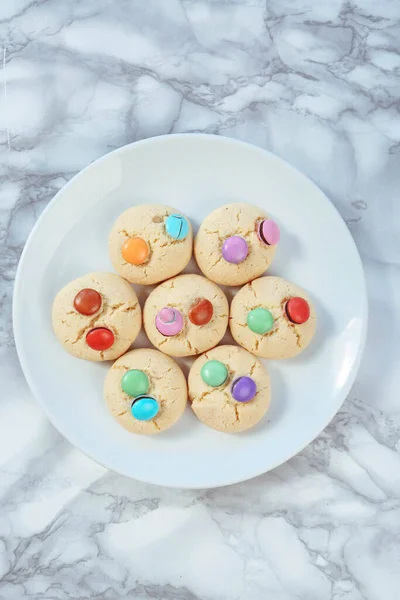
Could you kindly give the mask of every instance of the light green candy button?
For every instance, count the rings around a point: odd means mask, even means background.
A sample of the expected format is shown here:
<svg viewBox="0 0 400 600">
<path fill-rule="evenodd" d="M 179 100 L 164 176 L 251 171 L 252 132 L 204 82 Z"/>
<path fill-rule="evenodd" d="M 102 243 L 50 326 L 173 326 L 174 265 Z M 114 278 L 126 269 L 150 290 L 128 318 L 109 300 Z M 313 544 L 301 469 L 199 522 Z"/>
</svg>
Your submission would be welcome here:
<svg viewBox="0 0 400 600">
<path fill-rule="evenodd" d="M 126 372 L 122 378 L 121 383 L 122 389 L 125 393 L 131 397 L 135 397 L 140 396 L 147 394 L 149 387 L 149 380 L 147 376 L 143 371 L 134 369 Z"/>
<path fill-rule="evenodd" d="M 273 327 L 274 323 L 274 319 L 270 311 L 266 309 L 260 307 L 252 310 L 248 312 L 247 317 L 247 324 L 251 331 L 262 335 L 269 332 Z"/>
<path fill-rule="evenodd" d="M 223 384 L 226 380 L 228 376 L 228 371 L 226 367 L 222 362 L 215 360 L 211 360 L 206 362 L 201 369 L 200 375 L 204 382 L 213 387 L 217 387 Z"/>
</svg>

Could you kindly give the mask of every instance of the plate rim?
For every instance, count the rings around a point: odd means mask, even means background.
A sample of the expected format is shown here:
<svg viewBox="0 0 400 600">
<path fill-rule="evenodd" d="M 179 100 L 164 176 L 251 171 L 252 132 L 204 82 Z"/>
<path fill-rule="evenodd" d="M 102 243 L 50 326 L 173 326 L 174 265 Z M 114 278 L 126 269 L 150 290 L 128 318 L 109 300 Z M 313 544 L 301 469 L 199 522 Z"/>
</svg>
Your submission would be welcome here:
<svg viewBox="0 0 400 600">
<path fill-rule="evenodd" d="M 368 298 L 364 268 L 358 248 L 352 235 L 343 218 L 337 208 L 325 193 L 313 180 L 280 156 L 255 144 L 227 136 L 197 132 L 193 134 L 189 132 L 154 136 L 126 144 L 107 153 L 89 163 L 61 187 L 46 206 L 34 224 L 28 236 L 22 251 L 15 274 L 12 304 L 12 322 L 15 346 L 19 362 L 30 391 L 52 424 L 63 437 L 73 446 L 96 463 L 111 471 L 134 480 L 148 484 L 179 489 L 212 489 L 226 486 L 250 480 L 273 470 L 299 454 L 319 436 L 333 419 L 343 405 L 355 381 L 360 365 L 365 346 L 368 327 Z M 309 440 L 294 451 L 289 451 L 285 457 L 280 459 L 266 469 L 258 469 L 244 478 L 231 478 L 227 481 L 209 484 L 203 483 L 198 485 L 170 483 L 162 483 L 150 477 L 138 479 L 131 474 L 121 469 L 102 463 L 87 450 L 82 448 L 76 444 L 52 415 L 38 393 L 30 372 L 22 347 L 22 336 L 18 323 L 18 298 L 20 297 L 21 275 L 31 242 L 44 216 L 50 212 L 60 200 L 61 194 L 72 185 L 76 178 L 85 173 L 94 166 L 120 153 L 124 153 L 130 148 L 164 141 L 171 138 L 175 139 L 182 138 L 203 138 L 219 140 L 230 144 L 243 146 L 279 162 L 283 166 L 302 178 L 316 187 L 343 226 L 343 231 L 354 251 L 360 273 L 360 281 L 362 289 L 362 296 L 360 300 L 361 326 L 360 339 L 352 371 L 348 378 L 347 385 L 343 388 L 340 402 L 335 406 L 321 426 Z"/>
</svg>

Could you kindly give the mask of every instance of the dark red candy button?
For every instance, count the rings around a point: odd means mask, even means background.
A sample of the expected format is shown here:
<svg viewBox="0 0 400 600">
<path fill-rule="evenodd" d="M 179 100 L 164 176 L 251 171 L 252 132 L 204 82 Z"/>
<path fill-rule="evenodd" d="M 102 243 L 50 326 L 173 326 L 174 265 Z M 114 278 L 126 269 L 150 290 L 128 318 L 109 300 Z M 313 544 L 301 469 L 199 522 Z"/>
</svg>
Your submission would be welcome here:
<svg viewBox="0 0 400 600">
<path fill-rule="evenodd" d="M 300 297 L 292 297 L 286 304 L 286 312 L 288 317 L 291 322 L 298 324 L 303 324 L 309 319 L 310 315 L 310 308 L 308 302 L 304 299 Z"/>
<path fill-rule="evenodd" d="M 87 333 L 86 338 L 86 342 L 91 349 L 98 351 L 104 351 L 110 348 L 113 344 L 115 338 L 113 332 L 106 328 L 102 327 L 98 327 L 91 330 Z"/>
<path fill-rule="evenodd" d="M 80 314 L 88 316 L 92 315 L 99 311 L 101 307 L 102 301 L 101 295 L 95 290 L 90 288 L 86 288 L 77 293 L 74 299 L 74 307 Z"/>
<path fill-rule="evenodd" d="M 200 326 L 204 325 L 210 322 L 212 318 L 213 314 L 213 306 L 211 302 L 206 299 L 202 299 L 195 303 L 190 309 L 188 313 L 189 320 L 194 324 Z"/>
</svg>

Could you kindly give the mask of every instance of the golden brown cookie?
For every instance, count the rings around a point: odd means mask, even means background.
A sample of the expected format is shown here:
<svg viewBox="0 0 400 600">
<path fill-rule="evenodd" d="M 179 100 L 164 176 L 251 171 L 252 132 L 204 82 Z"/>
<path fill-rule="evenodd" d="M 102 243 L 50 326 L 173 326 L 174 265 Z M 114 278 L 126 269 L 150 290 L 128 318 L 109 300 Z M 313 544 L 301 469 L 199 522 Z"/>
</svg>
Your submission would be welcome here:
<svg viewBox="0 0 400 600">
<path fill-rule="evenodd" d="M 163 352 L 172 356 L 181 357 L 199 354 L 217 345 L 225 334 L 228 323 L 229 311 L 228 302 L 225 295 L 219 287 L 204 277 L 194 274 L 184 274 L 160 284 L 147 298 L 144 308 L 144 325 L 147 336 L 153 345 Z"/>
<path fill-rule="evenodd" d="M 181 272 L 189 262 L 192 255 L 193 239 L 192 228 L 188 219 L 170 206 L 145 204 L 132 207 L 119 216 L 111 231 L 109 241 L 109 251 L 111 260 L 116 271 L 123 277 L 133 283 L 145 285 L 154 284 L 174 276 Z"/>
<path fill-rule="evenodd" d="M 242 288 L 236 295 L 231 303 L 230 326 L 232 335 L 236 342 L 254 354 L 263 358 L 278 359 L 294 357 L 307 347 L 315 334 L 316 326 L 316 315 L 315 310 L 305 291 L 298 286 L 279 277 L 271 276 L 265 276 L 251 282 Z"/>
<path fill-rule="evenodd" d="M 127 353 L 114 363 L 107 375 L 104 386 L 104 394 L 108 409 L 120 425 L 130 432 L 141 434 L 155 434 L 170 428 L 183 415 L 187 402 L 187 386 L 185 378 L 181 370 L 173 359 L 156 350 L 150 349 L 137 349 Z"/>
<path fill-rule="evenodd" d="M 199 267 L 205 276 L 218 284 L 230 286 L 239 286 L 263 274 L 269 266 L 274 256 L 279 237 L 279 229 L 275 222 L 270 219 L 264 211 L 255 206 L 244 203 L 237 203 L 226 205 L 217 209 L 207 216 L 200 227 L 196 237 L 194 247 L 195 257 Z"/>
<path fill-rule="evenodd" d="M 75 280 L 66 285 L 57 295 L 53 303 L 52 316 L 53 330 L 59 341 L 69 353 L 78 358 L 94 361 L 112 360 L 120 356 L 128 349 L 137 336 L 141 328 L 141 309 L 132 286 L 122 278 L 112 273 L 90 273 Z"/>
<path fill-rule="evenodd" d="M 244 431 L 256 425 L 262 418 L 268 409 L 270 401 L 270 385 L 269 376 L 265 368 L 258 359 L 242 348 L 231 345 L 217 347 L 205 353 L 196 360 L 190 369 L 188 381 L 189 389 L 189 398 L 193 410 L 198 418 L 206 425 L 219 431 L 231 433 Z"/>
</svg>

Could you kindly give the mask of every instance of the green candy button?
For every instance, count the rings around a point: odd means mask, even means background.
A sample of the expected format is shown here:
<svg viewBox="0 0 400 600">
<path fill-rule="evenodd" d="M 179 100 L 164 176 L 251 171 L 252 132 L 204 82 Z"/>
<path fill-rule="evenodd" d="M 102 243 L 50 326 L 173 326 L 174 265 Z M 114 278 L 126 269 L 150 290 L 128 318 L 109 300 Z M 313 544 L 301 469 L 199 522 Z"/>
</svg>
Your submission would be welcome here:
<svg viewBox="0 0 400 600">
<path fill-rule="evenodd" d="M 268 333 L 272 328 L 274 324 L 274 319 L 270 311 L 266 309 L 260 307 L 252 310 L 248 312 L 247 317 L 247 324 L 251 331 L 262 335 Z"/>
<path fill-rule="evenodd" d="M 147 376 L 143 371 L 134 369 L 126 372 L 122 378 L 121 383 L 122 389 L 125 393 L 131 397 L 135 397 L 144 395 L 148 393 L 149 387 L 149 380 Z"/>
<path fill-rule="evenodd" d="M 201 369 L 200 375 L 204 382 L 213 387 L 217 387 L 223 384 L 226 380 L 228 376 L 228 371 L 225 365 L 219 361 L 215 360 L 211 360 L 206 362 Z"/>
</svg>

